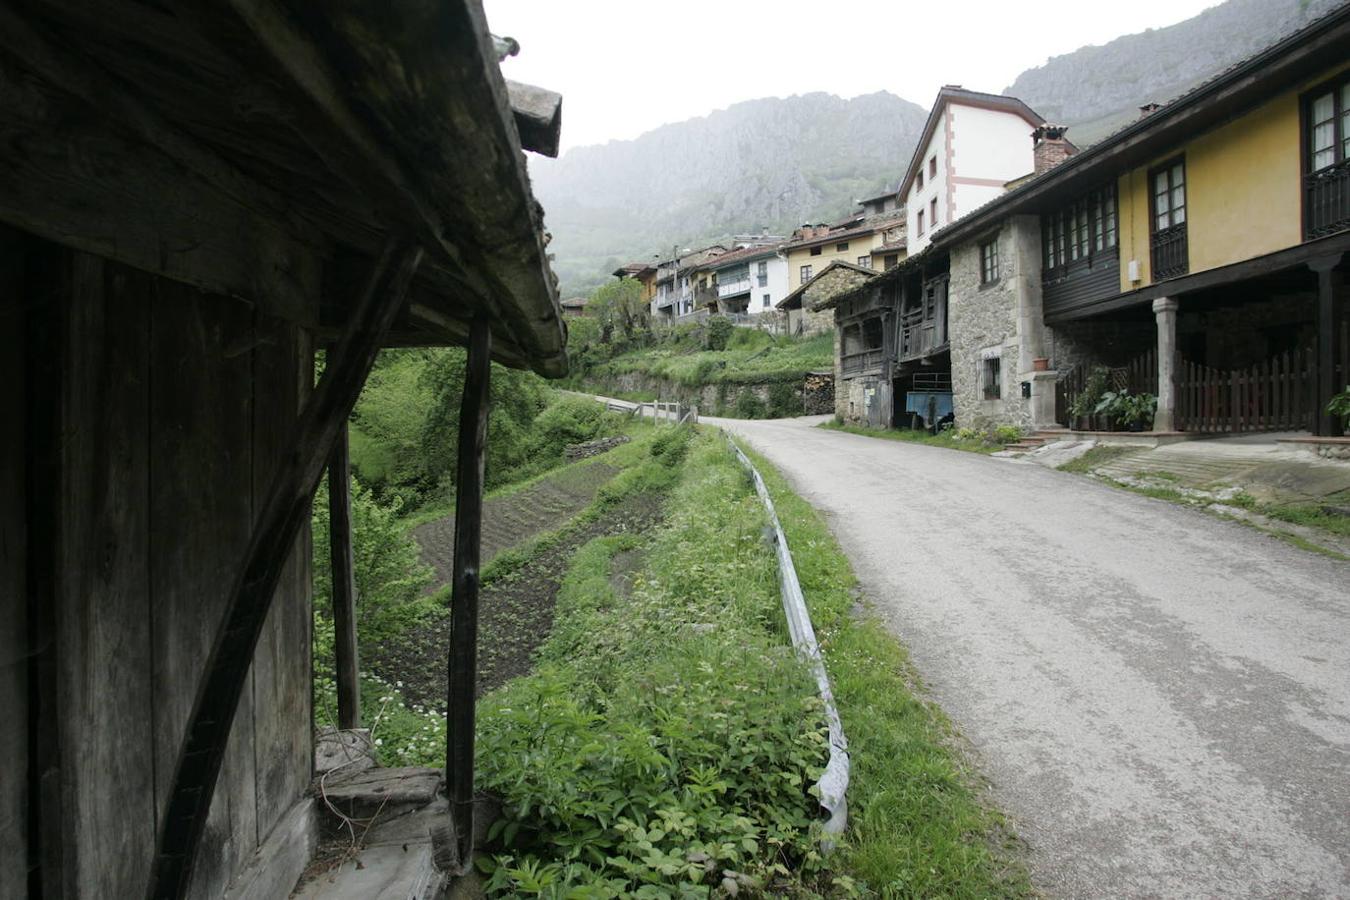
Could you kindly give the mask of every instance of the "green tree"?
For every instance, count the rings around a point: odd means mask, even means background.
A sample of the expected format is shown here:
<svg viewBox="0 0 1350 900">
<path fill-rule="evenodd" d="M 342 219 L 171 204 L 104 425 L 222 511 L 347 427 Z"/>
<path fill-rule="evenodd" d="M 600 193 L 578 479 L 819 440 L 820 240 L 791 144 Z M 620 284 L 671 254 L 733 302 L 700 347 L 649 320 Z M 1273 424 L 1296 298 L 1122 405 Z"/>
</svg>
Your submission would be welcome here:
<svg viewBox="0 0 1350 900">
<path fill-rule="evenodd" d="M 599 322 L 602 341 L 609 341 L 616 331 L 625 343 L 632 344 L 646 341 L 651 331 L 649 306 L 642 298 L 642 288 L 640 283 L 630 277 L 610 281 L 601 286 L 591 296 L 586 310 Z"/>
</svg>

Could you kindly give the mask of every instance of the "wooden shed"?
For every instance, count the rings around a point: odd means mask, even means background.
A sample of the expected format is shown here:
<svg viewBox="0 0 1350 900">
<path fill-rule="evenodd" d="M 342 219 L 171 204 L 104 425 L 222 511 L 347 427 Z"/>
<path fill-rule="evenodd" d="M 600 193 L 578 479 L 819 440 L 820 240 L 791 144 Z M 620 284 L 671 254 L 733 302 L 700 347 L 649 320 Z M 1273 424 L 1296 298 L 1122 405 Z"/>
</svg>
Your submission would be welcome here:
<svg viewBox="0 0 1350 900">
<path fill-rule="evenodd" d="M 554 377 L 565 371 L 565 331 L 521 147 L 557 152 L 557 96 L 505 83 L 478 0 L 174 0 L 24 0 L 0 6 L 0 361 L 5 435 L 0 447 L 0 898 L 270 897 L 297 874 L 313 841 L 309 500 L 380 346 L 471 342 L 467 444 L 461 502 L 471 503 L 488 357 Z M 473 600 L 476 534 L 467 527 L 457 602 Z M 314 350 L 327 347 L 325 374 L 315 381 Z"/>
</svg>

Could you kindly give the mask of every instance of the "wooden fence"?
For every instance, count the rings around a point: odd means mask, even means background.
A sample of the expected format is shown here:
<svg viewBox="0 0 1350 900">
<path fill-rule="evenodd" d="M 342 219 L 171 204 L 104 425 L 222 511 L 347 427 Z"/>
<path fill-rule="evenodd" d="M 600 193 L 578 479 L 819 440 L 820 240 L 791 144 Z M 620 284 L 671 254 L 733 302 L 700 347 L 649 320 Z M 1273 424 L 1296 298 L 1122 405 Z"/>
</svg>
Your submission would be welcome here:
<svg viewBox="0 0 1350 900">
<path fill-rule="evenodd" d="M 1111 367 L 1107 390 L 1126 391 L 1134 394 L 1143 393 L 1157 395 L 1158 383 L 1156 348 L 1151 348 L 1121 367 Z M 1070 410 L 1074 402 L 1085 388 L 1091 366 L 1080 364 L 1062 373 L 1056 382 L 1056 421 L 1065 426 L 1072 426 Z"/>
<path fill-rule="evenodd" d="M 1247 368 L 1232 370 L 1218 370 L 1183 360 L 1177 378 L 1177 426 L 1180 430 L 1196 432 L 1244 432 L 1310 429 L 1315 417 L 1315 365 L 1311 351 L 1299 350 L 1281 354 Z"/>
</svg>

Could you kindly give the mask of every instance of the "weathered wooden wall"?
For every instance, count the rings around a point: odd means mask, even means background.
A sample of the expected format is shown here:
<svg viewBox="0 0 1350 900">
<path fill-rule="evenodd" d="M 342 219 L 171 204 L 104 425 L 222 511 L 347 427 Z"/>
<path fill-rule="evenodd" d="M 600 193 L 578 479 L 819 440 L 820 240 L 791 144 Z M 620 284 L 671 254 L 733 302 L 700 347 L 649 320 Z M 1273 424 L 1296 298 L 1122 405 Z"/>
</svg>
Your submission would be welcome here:
<svg viewBox="0 0 1350 900">
<path fill-rule="evenodd" d="M 0 791 L 0 897 L 26 897 L 28 862 L 27 810 L 28 794 L 28 626 L 26 614 L 25 465 L 25 319 L 20 291 L 22 257 L 20 235 L 0 229 L 0 383 L 3 387 L 0 416 L 6 435 L 0 442 L 0 760 L 4 760 L 4 789 Z"/>
<path fill-rule="evenodd" d="M 56 583 L 65 884 L 67 897 L 136 897 L 146 890 L 156 836 L 197 684 L 274 462 L 284 449 L 312 378 L 310 346 L 299 327 L 266 317 L 242 301 L 215 296 L 87 254 L 35 241 L 25 292 L 43 297 L 43 312 L 59 322 L 61 462 L 54 532 Z M 309 537 L 301 535 L 261 641 L 234 725 L 193 884 L 195 897 L 219 897 L 307 787 L 311 767 Z"/>
</svg>

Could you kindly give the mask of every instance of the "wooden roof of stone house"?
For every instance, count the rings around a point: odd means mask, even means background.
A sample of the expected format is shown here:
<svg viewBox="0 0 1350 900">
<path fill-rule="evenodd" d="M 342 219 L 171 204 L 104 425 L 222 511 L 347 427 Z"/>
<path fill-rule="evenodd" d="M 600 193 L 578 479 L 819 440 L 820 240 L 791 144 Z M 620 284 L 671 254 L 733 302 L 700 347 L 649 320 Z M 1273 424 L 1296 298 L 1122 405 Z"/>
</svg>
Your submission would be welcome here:
<svg viewBox="0 0 1350 900">
<path fill-rule="evenodd" d="M 0 8 L 0 46 L 14 62 L 3 76 L 5 121 L 17 136 L 0 151 L 0 218 L 48 239 L 223 294 L 244 298 L 280 314 L 299 313 L 317 281 L 325 280 L 325 302 L 316 325 L 321 336 L 342 324 L 353 301 L 330 272 L 364 267 L 394 235 L 420 245 L 425 255 L 387 344 L 460 343 L 478 312 L 491 320 L 494 359 L 555 377 L 566 372 L 565 339 L 540 207 L 531 193 L 521 145 L 556 154 L 559 98 L 546 91 L 504 81 L 479 0 L 336 0 L 318 5 L 298 0 L 181 0 L 164 5 L 114 0 L 60 1 Z"/>
</svg>

